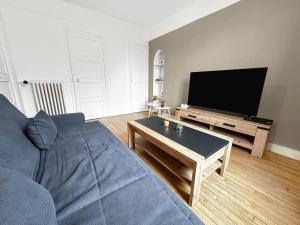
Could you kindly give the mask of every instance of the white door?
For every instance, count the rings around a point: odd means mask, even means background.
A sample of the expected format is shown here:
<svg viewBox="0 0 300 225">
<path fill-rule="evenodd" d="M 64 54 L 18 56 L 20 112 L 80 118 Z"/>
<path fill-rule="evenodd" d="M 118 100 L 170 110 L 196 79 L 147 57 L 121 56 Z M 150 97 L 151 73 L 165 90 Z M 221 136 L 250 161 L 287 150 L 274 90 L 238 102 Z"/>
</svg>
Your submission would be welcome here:
<svg viewBox="0 0 300 225">
<path fill-rule="evenodd" d="M 148 87 L 147 64 L 147 47 L 144 45 L 136 43 L 131 43 L 130 46 L 130 90 L 131 111 L 134 112 L 144 111 L 146 109 L 146 105 L 148 96 Z"/>
<path fill-rule="evenodd" d="M 93 34 L 83 33 L 84 32 L 67 31 L 69 50 L 71 70 L 76 102 L 76 111 L 84 113 L 87 119 L 93 119 L 102 117 L 106 115 L 106 100 L 105 96 L 106 90 L 105 86 L 106 82 L 105 73 L 105 68 L 103 50 L 103 42 L 102 37 Z"/>
<path fill-rule="evenodd" d="M 5 58 L 2 46 L 1 47 L 1 43 L 0 46 L 0 94 L 2 94 L 8 98 L 14 104 L 12 96 L 10 80 L 9 75 Z"/>
</svg>

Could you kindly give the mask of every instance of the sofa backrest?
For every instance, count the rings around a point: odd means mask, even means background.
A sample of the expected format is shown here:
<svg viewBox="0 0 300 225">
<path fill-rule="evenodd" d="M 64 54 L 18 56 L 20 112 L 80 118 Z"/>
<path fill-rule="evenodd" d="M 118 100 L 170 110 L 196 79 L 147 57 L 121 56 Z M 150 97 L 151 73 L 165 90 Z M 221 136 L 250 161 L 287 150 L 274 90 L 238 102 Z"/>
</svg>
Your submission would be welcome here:
<svg viewBox="0 0 300 225">
<path fill-rule="evenodd" d="M 24 132 L 25 129 L 29 120 L 25 115 L 24 115 L 15 107 L 2 95 L 0 93 L 0 167 L 8 169 L 19 172 L 23 174 L 32 179 L 35 179 L 36 174 L 40 158 L 40 150 L 35 147 L 27 137 Z"/>
</svg>

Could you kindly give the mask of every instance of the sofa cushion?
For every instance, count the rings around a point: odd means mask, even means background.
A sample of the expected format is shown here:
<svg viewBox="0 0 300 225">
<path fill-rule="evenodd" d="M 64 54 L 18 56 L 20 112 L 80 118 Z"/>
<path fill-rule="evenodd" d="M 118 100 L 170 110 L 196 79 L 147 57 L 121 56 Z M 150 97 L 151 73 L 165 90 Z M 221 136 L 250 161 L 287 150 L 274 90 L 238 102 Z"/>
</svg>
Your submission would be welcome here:
<svg viewBox="0 0 300 225">
<path fill-rule="evenodd" d="M 57 136 L 57 128 L 50 116 L 43 111 L 39 111 L 35 117 L 31 119 L 30 120 L 28 124 L 26 129 L 26 133 L 29 138 L 35 145 L 37 147 L 40 149 L 49 149 L 53 144 Z"/>
<path fill-rule="evenodd" d="M 25 116 L 8 101 L 4 96 L 0 94 L 0 141 L 1 145 L 0 150 L 0 167 L 20 172 L 30 178 L 34 179 L 38 167 L 40 156 L 40 150 L 35 147 L 27 137 L 24 132 L 25 129 L 29 120 L 26 116 Z"/>
<path fill-rule="evenodd" d="M 26 224 L 43 225 L 56 225 L 57 223 L 55 207 L 52 198 L 50 194 L 47 190 L 37 183 L 21 174 L 7 169 L 0 168 L 0 224 L 11 225 L 22 225 Z"/>
</svg>

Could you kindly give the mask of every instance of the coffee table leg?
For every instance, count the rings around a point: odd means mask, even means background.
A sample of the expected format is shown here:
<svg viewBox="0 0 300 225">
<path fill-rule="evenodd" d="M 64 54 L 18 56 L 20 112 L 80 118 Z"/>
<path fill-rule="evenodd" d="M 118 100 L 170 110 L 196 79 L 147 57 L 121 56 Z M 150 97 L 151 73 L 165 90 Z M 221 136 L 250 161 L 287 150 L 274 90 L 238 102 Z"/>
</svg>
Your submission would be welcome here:
<svg viewBox="0 0 300 225">
<path fill-rule="evenodd" d="M 221 176 L 225 176 L 224 175 L 228 167 L 231 153 L 232 143 L 230 142 L 227 147 L 224 153 L 222 165 L 220 173 Z"/>
<path fill-rule="evenodd" d="M 128 147 L 131 149 L 135 149 L 135 133 L 133 128 L 129 125 L 127 126 L 128 128 Z"/>
<path fill-rule="evenodd" d="M 196 203 L 200 196 L 200 192 L 202 179 L 203 173 L 203 160 L 199 160 L 196 164 L 193 169 L 193 173 L 191 185 L 191 190 L 189 202 L 189 205 L 192 206 Z"/>
<path fill-rule="evenodd" d="M 149 106 L 148 113 L 148 117 L 150 117 L 151 113 L 151 106 Z"/>
</svg>

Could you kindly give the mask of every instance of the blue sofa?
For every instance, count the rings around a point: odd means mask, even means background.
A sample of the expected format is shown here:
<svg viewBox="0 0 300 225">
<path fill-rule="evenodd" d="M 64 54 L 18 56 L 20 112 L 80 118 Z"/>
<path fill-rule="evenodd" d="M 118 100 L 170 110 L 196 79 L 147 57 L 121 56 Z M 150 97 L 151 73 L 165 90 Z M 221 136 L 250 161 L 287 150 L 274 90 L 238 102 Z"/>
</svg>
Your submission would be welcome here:
<svg viewBox="0 0 300 225">
<path fill-rule="evenodd" d="M 127 224 L 138 225 L 152 224 L 157 225 L 168 224 L 172 225 L 203 224 L 180 199 L 176 197 L 139 159 L 104 126 L 98 122 L 91 122 L 85 123 L 84 115 L 79 113 L 51 117 L 58 128 L 58 134 L 53 145 L 47 150 L 41 150 L 35 147 L 24 133 L 29 120 L 11 104 L 4 96 L 0 94 L 0 224 L 11 225 L 51 225 L 55 224 L 66 225 L 123 225 Z"/>
</svg>

